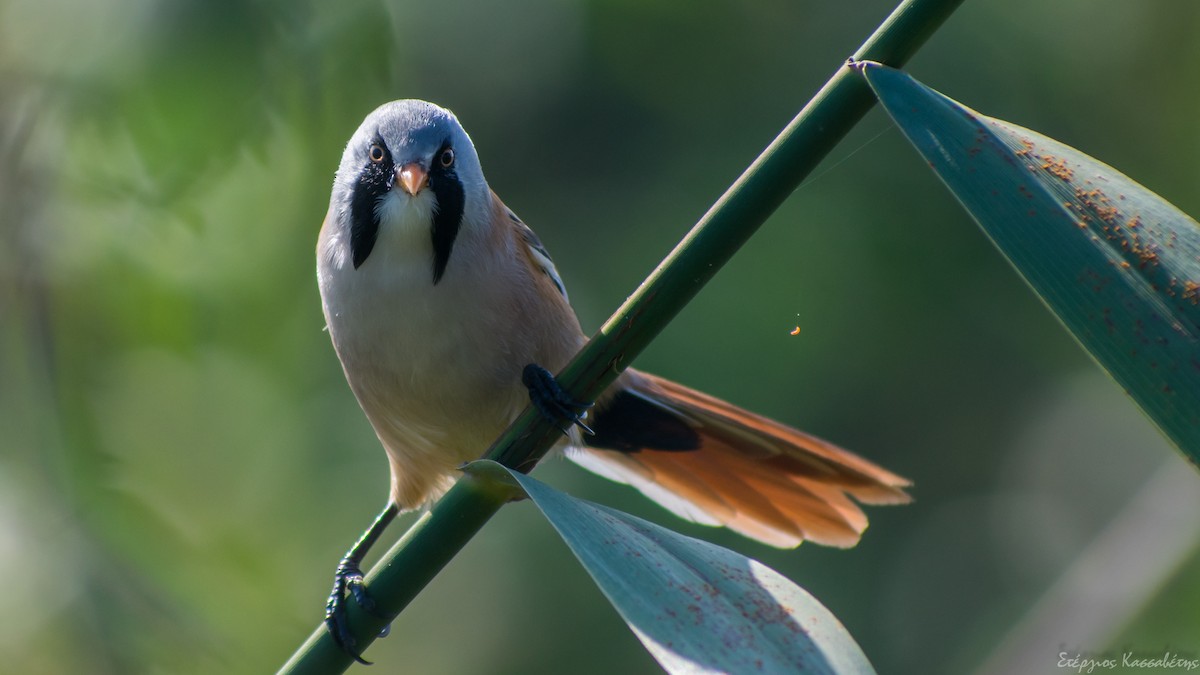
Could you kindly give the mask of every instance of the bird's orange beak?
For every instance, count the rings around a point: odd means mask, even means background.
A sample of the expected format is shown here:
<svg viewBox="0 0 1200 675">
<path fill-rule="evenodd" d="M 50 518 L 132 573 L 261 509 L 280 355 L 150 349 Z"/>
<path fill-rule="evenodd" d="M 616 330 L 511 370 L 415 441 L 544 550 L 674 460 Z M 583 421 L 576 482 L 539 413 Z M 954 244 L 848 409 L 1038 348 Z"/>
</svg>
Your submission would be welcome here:
<svg viewBox="0 0 1200 675">
<path fill-rule="evenodd" d="M 416 162 L 411 162 L 400 167 L 396 173 L 396 182 L 410 195 L 415 196 L 428 185 L 428 176 L 426 171 Z"/>
</svg>

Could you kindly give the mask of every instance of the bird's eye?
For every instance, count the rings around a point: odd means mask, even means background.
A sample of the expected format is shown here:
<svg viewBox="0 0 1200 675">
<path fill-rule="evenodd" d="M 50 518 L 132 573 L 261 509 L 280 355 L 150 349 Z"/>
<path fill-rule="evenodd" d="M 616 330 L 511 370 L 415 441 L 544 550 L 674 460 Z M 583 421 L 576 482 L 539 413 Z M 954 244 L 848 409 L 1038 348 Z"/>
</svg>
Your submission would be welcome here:
<svg viewBox="0 0 1200 675">
<path fill-rule="evenodd" d="M 442 152 L 439 158 L 440 165 L 444 168 L 449 168 L 454 164 L 455 158 L 455 154 L 452 148 L 445 148 Z"/>
<path fill-rule="evenodd" d="M 371 144 L 368 155 L 370 160 L 374 163 L 378 163 L 383 161 L 385 157 L 385 150 L 379 143 Z"/>
</svg>

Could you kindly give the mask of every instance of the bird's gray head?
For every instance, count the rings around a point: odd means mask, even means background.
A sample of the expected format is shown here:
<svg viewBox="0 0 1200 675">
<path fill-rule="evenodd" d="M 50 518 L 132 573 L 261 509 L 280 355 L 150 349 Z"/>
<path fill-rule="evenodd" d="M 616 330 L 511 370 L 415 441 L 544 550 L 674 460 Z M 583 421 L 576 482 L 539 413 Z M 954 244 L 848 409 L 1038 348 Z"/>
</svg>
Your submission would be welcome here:
<svg viewBox="0 0 1200 675">
<path fill-rule="evenodd" d="M 335 179 L 331 202 L 331 216 L 336 218 L 355 269 L 366 263 L 384 230 L 405 230 L 407 235 L 425 236 L 432 246 L 433 281 L 436 285 L 446 268 L 456 238 L 465 222 L 478 222 L 486 216 L 490 196 L 473 143 L 451 111 L 421 100 L 400 100 L 384 104 L 367 116 L 346 146 Z"/>
</svg>

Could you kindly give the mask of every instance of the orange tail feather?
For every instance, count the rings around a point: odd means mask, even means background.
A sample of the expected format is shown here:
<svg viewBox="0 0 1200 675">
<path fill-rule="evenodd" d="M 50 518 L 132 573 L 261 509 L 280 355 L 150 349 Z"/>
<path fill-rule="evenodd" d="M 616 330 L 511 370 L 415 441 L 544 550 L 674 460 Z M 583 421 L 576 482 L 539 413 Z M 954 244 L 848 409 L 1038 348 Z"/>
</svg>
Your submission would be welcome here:
<svg viewBox="0 0 1200 675">
<path fill-rule="evenodd" d="M 805 540 L 838 547 L 855 546 L 868 522 L 858 504 L 900 504 L 912 500 L 904 490 L 911 482 L 835 445 L 668 380 L 631 370 L 626 374 L 624 387 L 595 412 L 596 438 L 586 440 L 601 447 L 575 448 L 568 457 L 600 475 L 631 485 L 681 517 L 708 525 L 722 525 L 758 541 L 782 548 L 793 547 Z"/>
</svg>

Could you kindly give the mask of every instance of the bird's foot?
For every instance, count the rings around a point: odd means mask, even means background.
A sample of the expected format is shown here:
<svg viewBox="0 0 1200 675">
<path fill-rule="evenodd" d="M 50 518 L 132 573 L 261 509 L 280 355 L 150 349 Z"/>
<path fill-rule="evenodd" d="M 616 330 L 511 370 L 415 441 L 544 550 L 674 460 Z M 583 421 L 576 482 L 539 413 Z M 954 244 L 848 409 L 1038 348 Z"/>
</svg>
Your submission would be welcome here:
<svg viewBox="0 0 1200 675">
<path fill-rule="evenodd" d="M 341 560 L 336 571 L 333 589 L 327 602 L 324 623 L 337 645 L 358 662 L 365 665 L 372 665 L 363 658 L 356 649 L 357 642 L 350 630 L 347 615 L 346 604 L 350 596 L 365 611 L 371 614 L 376 614 L 376 606 L 374 601 L 366 591 L 363 574 L 357 560 L 347 556 Z M 380 636 L 387 635 L 389 627 L 385 627 Z"/>
<path fill-rule="evenodd" d="M 593 404 L 589 402 L 579 402 L 570 397 L 557 381 L 552 373 L 537 364 L 529 364 L 523 369 L 522 382 L 529 391 L 530 400 L 542 415 L 554 422 L 564 434 L 568 434 L 572 424 L 578 426 L 588 435 L 595 435 L 594 431 L 583 421 Z"/>
</svg>

